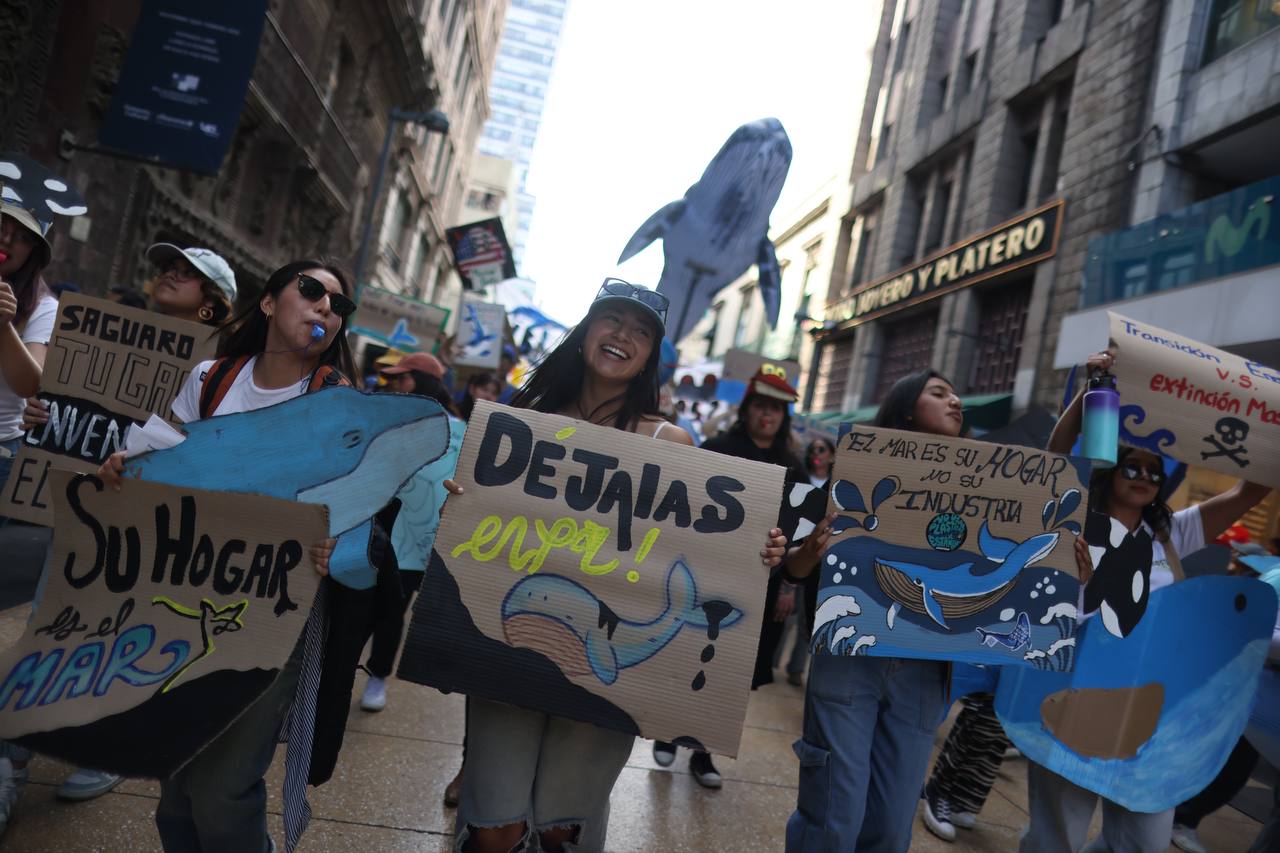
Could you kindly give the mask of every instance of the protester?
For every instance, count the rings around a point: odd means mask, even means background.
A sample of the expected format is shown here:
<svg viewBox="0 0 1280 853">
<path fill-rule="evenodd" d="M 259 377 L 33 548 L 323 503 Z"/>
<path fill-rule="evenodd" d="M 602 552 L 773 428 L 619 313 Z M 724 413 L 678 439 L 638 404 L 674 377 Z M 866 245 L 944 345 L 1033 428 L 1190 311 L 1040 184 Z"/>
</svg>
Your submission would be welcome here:
<svg viewBox="0 0 1280 853">
<path fill-rule="evenodd" d="M 1241 481 L 1227 491 L 1175 513 L 1167 505 L 1161 488 L 1166 478 L 1160 455 L 1122 444 L 1113 467 L 1096 469 L 1089 483 L 1089 509 L 1107 514 L 1133 532 L 1140 527 L 1152 535 L 1152 564 L 1148 583 L 1151 593 L 1175 582 L 1175 571 L 1181 575 L 1179 556 L 1198 550 L 1269 495 L 1271 488 Z M 1103 799 L 1102 834 L 1090 846 L 1090 851 L 1164 851 L 1171 842 L 1174 809 L 1152 814 L 1133 812 L 1076 784 L 1031 761 L 1028 766 L 1028 793 L 1030 824 L 1020 843 L 1021 853 L 1052 853 L 1083 848 L 1098 800 Z M 1083 390 L 1063 413 L 1050 438 L 1048 450 L 1069 453 L 1081 428 Z M 1083 535 L 1075 543 L 1076 559 L 1082 583 L 1087 583 L 1093 568 Z M 1091 355 L 1087 365 L 1090 371 L 1112 369 L 1115 359 L 1111 351 Z M 1082 614 L 1082 624 L 1092 614 Z"/>
<path fill-rule="evenodd" d="M 473 375 L 468 379 L 458 406 L 459 415 L 465 421 L 469 421 L 476 402 L 480 400 L 492 402 L 497 401 L 504 385 L 493 372 L 484 371 Z"/>
<path fill-rule="evenodd" d="M 443 385 L 444 367 L 432 354 L 413 352 L 382 372 L 387 381 L 385 391 L 426 397 L 440 403 L 449 418 L 450 438 L 448 448 L 440 459 L 418 470 L 410 481 L 397 495 L 402 504 L 393 527 L 391 539 L 399 568 L 399 575 L 378 586 L 370 654 L 365 665 L 370 674 L 359 703 L 364 711 L 377 712 L 387 707 L 386 680 L 390 676 L 403 633 L 405 611 L 411 598 L 419 589 L 439 524 L 440 510 L 447 495 L 442 481 L 452 477 L 465 430 L 465 424 L 455 416 L 450 395 Z"/>
<path fill-rule="evenodd" d="M 976 824 L 976 816 L 982 810 L 1010 744 L 994 711 L 994 694 L 980 693 L 962 697 L 962 707 L 935 762 L 933 771 L 925 787 L 921 819 L 930 832 L 945 841 L 952 842 L 956 837 L 956 828 L 972 829 Z"/>
<path fill-rule="evenodd" d="M 275 849 L 267 831 L 265 776 L 285 719 L 290 749 L 284 788 L 284 820 L 288 845 L 294 844 L 305 828 L 309 813 L 305 800 L 305 783 L 320 784 L 332 772 L 350 703 L 355 667 L 366 633 L 374 591 L 356 592 L 326 580 L 321 586 L 302 637 L 276 680 L 237 720 L 172 777 L 162 781 L 155 819 L 164 850 L 212 853 Z M 201 363 L 184 384 L 173 404 L 173 414 L 183 422 L 249 411 L 284 402 L 323 385 L 346 384 L 355 371 L 345 335 L 348 316 L 355 310 L 350 281 L 340 269 L 320 261 L 302 260 L 285 265 L 269 277 L 259 301 L 228 324 L 228 333 L 221 341 L 218 360 Z M 369 557 L 382 574 L 394 568 L 395 560 L 377 523 Z M 126 460 L 122 451 L 109 457 L 98 471 L 105 484 L 118 489 Z M 324 575 L 335 540 L 326 540 L 311 547 L 312 565 Z M 293 749 L 305 750 L 309 742 L 312 750 L 294 757 Z"/>
<path fill-rule="evenodd" d="M 936 730 L 946 714 L 950 666 L 946 662 L 885 657 L 817 655 L 812 659 L 806 693 L 803 736 L 795 745 L 800 762 L 797 808 L 788 821 L 786 849 L 792 853 L 835 850 L 898 853 L 909 848 L 915 810 Z M 956 437 L 963 424 L 962 405 L 949 380 L 928 369 L 900 379 L 890 388 L 875 418 L 874 426 Z M 829 539 L 829 515 L 787 557 L 785 573 L 798 582 L 808 577 L 816 567 Z"/>
<path fill-rule="evenodd" d="M 129 307 L 145 310 L 149 307 L 145 295 L 136 289 L 123 286 L 116 286 L 110 288 L 105 298 L 109 301 Z"/>
<path fill-rule="evenodd" d="M 634 736 L 580 722 L 473 697 L 455 845 L 455 850 L 500 853 L 529 846 L 554 853 L 562 850 L 599 851 L 604 848 L 610 792 L 631 751 Z M 688 435 L 658 416 L 658 346 L 665 324 L 666 298 L 646 288 L 607 278 L 583 321 L 537 366 L 512 402 L 515 407 L 558 414 L 688 446 Z M 777 529 L 770 531 L 761 556 L 765 567 L 778 563 L 786 540 Z"/>
</svg>

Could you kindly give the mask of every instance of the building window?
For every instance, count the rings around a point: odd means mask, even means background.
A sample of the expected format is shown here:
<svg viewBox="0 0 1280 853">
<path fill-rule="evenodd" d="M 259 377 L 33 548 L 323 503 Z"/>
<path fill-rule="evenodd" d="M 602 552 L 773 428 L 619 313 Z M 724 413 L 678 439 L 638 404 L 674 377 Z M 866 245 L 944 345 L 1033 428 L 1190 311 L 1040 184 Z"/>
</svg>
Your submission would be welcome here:
<svg viewBox="0 0 1280 853">
<path fill-rule="evenodd" d="M 853 366 L 854 356 L 854 336 L 848 336 L 841 339 L 824 343 L 821 348 L 821 368 L 815 390 L 813 404 L 809 409 L 813 412 L 839 412 L 843 410 L 844 392 L 849 374 Z"/>
<path fill-rule="evenodd" d="M 979 310 L 979 332 L 969 392 L 975 394 L 1011 393 L 1015 383 L 1030 296 L 1030 284 L 992 289 L 982 295 Z"/>
<path fill-rule="evenodd" d="M 452 44 L 456 31 L 460 12 L 464 3 L 459 0 L 453 0 L 450 10 L 446 28 L 445 43 L 446 47 Z"/>
<path fill-rule="evenodd" d="M 923 254 L 927 256 L 942 245 L 946 231 L 946 224 L 950 206 L 953 186 L 951 180 L 939 184 L 933 201 Z"/>
<path fill-rule="evenodd" d="M 978 54 L 977 51 L 973 51 L 964 58 L 960 73 L 960 79 L 958 96 L 962 96 L 969 93 L 972 89 L 976 78 Z"/>
<path fill-rule="evenodd" d="M 893 384 L 903 377 L 928 368 L 930 364 L 938 317 L 937 310 L 885 325 L 874 403 L 882 400 Z"/>
<path fill-rule="evenodd" d="M 907 22 L 903 24 L 898 41 L 894 67 L 894 73 L 901 72 L 905 64 L 911 29 L 911 23 Z"/>
<path fill-rule="evenodd" d="M 850 284 L 851 288 L 855 287 L 863 281 L 868 271 L 868 267 L 871 263 L 874 244 L 875 230 L 864 223 L 859 240 L 852 272 Z"/>
<path fill-rule="evenodd" d="M 1018 194 L 1014 209 L 1020 210 L 1026 207 L 1033 196 L 1032 180 L 1039 133 L 1038 126 L 1034 125 L 1019 135 L 1018 155 L 1020 159 L 1020 169 L 1018 181 Z"/>
<path fill-rule="evenodd" d="M 1208 64 L 1270 30 L 1280 26 L 1280 4 L 1272 0 L 1213 0 L 1205 50 L 1204 64 Z"/>
<path fill-rule="evenodd" d="M 951 79 L 949 74 L 945 74 L 938 82 L 939 89 L 938 110 L 939 114 L 946 109 L 946 102 Z"/>
</svg>

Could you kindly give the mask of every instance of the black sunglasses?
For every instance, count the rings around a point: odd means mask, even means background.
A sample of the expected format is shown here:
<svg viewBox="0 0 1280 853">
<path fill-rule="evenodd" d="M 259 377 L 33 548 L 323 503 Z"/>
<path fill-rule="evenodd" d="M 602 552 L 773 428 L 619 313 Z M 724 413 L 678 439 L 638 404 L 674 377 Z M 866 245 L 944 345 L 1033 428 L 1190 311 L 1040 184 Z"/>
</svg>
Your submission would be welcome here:
<svg viewBox="0 0 1280 853">
<path fill-rule="evenodd" d="M 653 310 L 665 326 L 669 304 L 668 298 L 664 295 L 644 287 L 627 282 L 621 279 L 611 277 L 605 279 L 596 297 L 596 301 L 608 296 L 632 299 Z"/>
<path fill-rule="evenodd" d="M 1161 485 L 1165 479 L 1165 474 L 1162 470 L 1140 466 L 1132 463 L 1125 463 L 1120 466 L 1120 472 L 1123 478 L 1127 480 L 1134 481 L 1141 479 L 1144 475 L 1151 484 L 1157 486 Z"/>
<path fill-rule="evenodd" d="M 318 280 L 308 275 L 301 273 L 297 275 L 299 291 L 304 298 L 311 302 L 316 302 L 328 295 L 330 308 L 338 317 L 345 318 L 354 313 L 357 307 L 356 303 L 341 293 L 331 292 Z"/>
</svg>

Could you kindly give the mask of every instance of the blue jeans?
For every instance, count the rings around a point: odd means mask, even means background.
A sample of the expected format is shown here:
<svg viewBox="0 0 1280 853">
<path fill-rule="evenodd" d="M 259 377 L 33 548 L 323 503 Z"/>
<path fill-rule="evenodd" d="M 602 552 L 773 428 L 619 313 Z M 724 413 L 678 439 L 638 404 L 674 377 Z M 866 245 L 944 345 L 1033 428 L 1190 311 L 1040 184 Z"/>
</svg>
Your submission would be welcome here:
<svg viewBox="0 0 1280 853">
<path fill-rule="evenodd" d="M 787 823 L 786 843 L 787 853 L 816 853 L 820 851 L 871 853 L 902 853 L 909 848 L 915 814 L 936 731 L 948 708 L 948 666 L 945 662 L 859 656 L 845 657 L 820 654 L 813 656 L 806 693 L 803 738 L 793 746 L 801 764 L 797 808 Z"/>
</svg>

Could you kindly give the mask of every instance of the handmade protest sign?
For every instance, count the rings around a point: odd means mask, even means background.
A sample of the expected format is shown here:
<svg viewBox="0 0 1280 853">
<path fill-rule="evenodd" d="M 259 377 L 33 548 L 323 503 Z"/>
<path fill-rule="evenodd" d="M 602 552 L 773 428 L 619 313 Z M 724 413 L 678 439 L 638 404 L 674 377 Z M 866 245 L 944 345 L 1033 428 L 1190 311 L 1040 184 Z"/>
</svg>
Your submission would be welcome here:
<svg viewBox="0 0 1280 853">
<path fill-rule="evenodd" d="M 811 645 L 815 653 L 922 658 L 1064 670 L 1072 668 L 1079 587 L 1073 549 L 1085 518 L 1088 462 L 1043 451 L 934 435 L 867 427 L 846 427 L 838 442 L 831 507 L 840 514 L 832 525 L 833 537 L 820 562 L 821 579 Z M 809 494 L 797 485 L 788 500 L 803 500 Z"/>
<path fill-rule="evenodd" d="M 1246 726 L 1276 616 L 1276 591 L 1260 581 L 1238 577 L 1197 577 L 1152 591 L 1143 617 L 1125 637 L 1114 636 L 1098 617 L 1081 624 L 1075 666 L 1071 673 L 1005 666 L 1000 672 L 994 707 L 1006 734 L 1028 759 L 1133 811 L 1152 813 L 1171 809 L 1203 790 L 1218 773 Z"/>
<path fill-rule="evenodd" d="M 133 776 L 167 778 L 223 730 L 269 686 L 288 660 L 307 620 L 320 579 L 310 562 L 309 547 L 329 535 L 325 507 L 251 495 L 175 487 L 126 479 L 120 492 L 107 490 L 96 476 L 55 470 L 49 475 L 55 495 L 54 556 L 43 598 L 20 641 L 0 657 L 0 736 L 78 764 Z"/>
<path fill-rule="evenodd" d="M 768 573 L 760 564 L 760 549 L 777 516 L 785 471 L 779 467 L 750 462 L 566 418 L 479 402 L 470 422 L 455 475 L 465 492 L 450 499 L 415 608 L 399 670 L 400 678 L 651 737 L 675 740 L 732 756 L 737 752 L 754 663 Z"/>
<path fill-rule="evenodd" d="M 1121 428 L 1141 446 L 1191 464 L 1261 484 L 1280 486 L 1280 371 L 1157 327 L 1109 312 L 1111 339 L 1116 349 L 1115 375 L 1120 396 Z"/>
<path fill-rule="evenodd" d="M 49 345 L 38 395 L 48 408 L 49 421 L 27 432 L 0 499 L 0 515 L 45 525 L 53 523 L 48 490 L 50 467 L 93 472 L 110 453 L 124 449 L 124 435 L 130 423 L 146 421 L 152 414 L 171 420 L 171 404 L 192 369 L 201 361 L 213 357 L 216 341 L 205 326 L 75 293 L 64 293 L 60 299 L 54 334 Z"/>
<path fill-rule="evenodd" d="M 451 313 L 449 309 L 367 285 L 360 288 L 358 298 L 358 309 L 353 318 L 351 331 L 377 340 L 399 350 L 434 352 L 439 334 L 446 324 Z"/>
<path fill-rule="evenodd" d="M 506 314 L 503 305 L 472 299 L 465 299 L 457 336 L 457 346 L 459 351 L 454 363 L 458 367 L 493 369 L 499 367 L 506 322 Z"/>
</svg>

